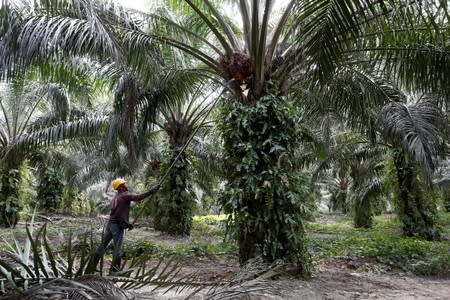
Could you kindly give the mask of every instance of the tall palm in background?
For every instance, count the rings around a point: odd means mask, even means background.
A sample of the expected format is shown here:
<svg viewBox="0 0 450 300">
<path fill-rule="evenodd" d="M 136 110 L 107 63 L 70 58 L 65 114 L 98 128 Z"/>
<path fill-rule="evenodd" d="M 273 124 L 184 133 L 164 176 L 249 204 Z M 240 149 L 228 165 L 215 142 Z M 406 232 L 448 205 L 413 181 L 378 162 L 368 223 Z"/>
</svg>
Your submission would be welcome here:
<svg viewBox="0 0 450 300">
<path fill-rule="evenodd" d="M 377 206 L 379 207 L 381 201 L 380 197 L 383 190 L 383 180 L 384 168 L 382 161 L 385 156 L 385 150 L 372 146 L 366 147 L 358 147 L 353 154 L 353 158 L 350 167 L 350 175 L 353 181 L 353 182 L 350 188 L 350 197 L 349 201 L 352 205 L 353 211 L 353 218 L 354 226 L 357 227 L 371 228 L 373 224 L 373 219 Z"/>
<path fill-rule="evenodd" d="M 439 238 L 440 234 L 436 224 L 437 214 L 436 204 L 432 198 L 425 195 L 427 188 L 432 185 L 432 177 L 440 158 L 448 156 L 448 146 L 446 142 L 447 120 L 442 111 L 438 106 L 435 98 L 431 95 L 423 95 L 416 100 L 412 99 L 404 102 L 393 102 L 386 105 L 381 112 L 380 119 L 381 132 L 390 143 L 394 151 L 393 160 L 398 187 L 397 194 L 397 200 L 398 212 L 403 225 L 403 233 L 408 236 L 419 236 L 430 240 Z"/>
<path fill-rule="evenodd" d="M 395 155 L 394 164 L 396 169 L 403 170 L 410 169 L 408 182 L 415 177 L 416 183 L 411 185 L 398 177 L 398 188 L 403 191 L 403 196 L 397 192 L 397 203 L 400 217 L 404 223 L 404 231 L 406 235 L 420 236 L 429 239 L 433 239 L 439 236 L 436 226 L 436 205 L 429 196 L 426 202 L 424 195 L 431 183 L 432 176 L 442 156 L 448 156 L 448 151 L 445 146 L 448 127 L 444 112 L 447 105 L 442 94 L 423 94 L 417 99 L 407 95 L 394 83 L 374 75 L 366 74 L 363 81 L 371 80 L 371 85 L 363 84 L 359 75 L 355 78 L 346 72 L 335 77 L 332 90 L 326 90 L 322 95 L 324 100 L 320 101 L 321 106 L 311 104 L 306 114 L 326 114 L 339 112 L 339 108 L 335 104 L 338 98 L 346 98 L 350 102 L 359 103 L 360 95 L 364 95 L 367 99 L 378 98 L 371 107 L 362 109 L 362 113 L 366 116 L 367 120 L 366 124 L 358 124 L 355 119 L 361 118 L 351 107 L 344 107 L 343 114 L 349 114 L 346 123 L 365 132 L 368 138 L 367 145 L 359 158 L 352 155 L 347 163 L 352 169 L 353 179 L 360 182 L 364 177 L 359 171 L 376 171 L 374 167 L 380 164 L 373 160 L 376 156 L 366 154 L 386 153 L 386 147 L 395 153 L 399 151 L 404 154 L 399 156 Z M 381 181 L 372 181 L 369 196 L 380 189 Z M 370 218 L 367 216 L 359 219 L 367 226 Z M 368 211 L 369 202 L 366 201 L 361 212 Z M 402 217 L 406 210 L 416 216 Z M 309 101 L 314 101 L 319 98 L 309 96 L 305 98 Z M 425 180 L 420 180 L 416 178 L 420 172 Z M 418 196 L 414 200 L 408 199 L 407 195 L 413 197 Z M 346 151 L 338 151 L 343 157 Z M 404 177 L 407 175 L 398 173 L 398 176 Z M 366 166 L 360 169 L 357 165 Z"/>
<path fill-rule="evenodd" d="M 319 181 L 315 184 L 321 184 L 325 190 L 331 191 L 330 205 L 333 210 L 339 210 L 344 213 L 352 212 L 355 227 L 371 227 L 375 208 L 379 202 L 376 198 L 382 191 L 382 174 L 383 167 L 382 162 L 386 157 L 386 151 L 383 147 L 373 144 L 369 144 L 366 137 L 350 131 L 346 131 L 341 128 L 338 130 L 334 129 L 333 137 L 329 138 L 329 143 L 326 147 L 326 153 L 316 164 L 317 166 L 314 171 L 315 177 Z M 321 177 L 325 179 L 325 184 L 320 182 Z M 325 177 L 321 174 L 329 174 Z"/>
<path fill-rule="evenodd" d="M 60 86 L 36 81 L 16 81 L 15 83 L 3 84 L 0 100 L 1 115 L 0 120 L 0 130 L 1 134 L 0 145 L 0 161 L 3 171 L 1 200 L 2 226 L 11 226 L 17 224 L 20 207 L 20 201 L 18 197 L 18 185 L 20 181 L 18 170 L 26 158 L 30 159 L 40 149 L 75 138 L 95 135 L 100 131 L 105 121 L 101 118 L 81 118 L 70 121 L 68 116 L 70 112 L 67 95 Z"/>
<path fill-rule="evenodd" d="M 195 152 L 189 148 L 185 152 L 179 153 L 189 141 L 193 134 L 197 133 L 196 139 L 205 134 L 205 129 L 211 127 L 210 119 L 207 121 L 208 113 L 214 104 L 213 99 L 204 99 L 213 93 L 206 94 L 205 85 L 201 83 L 194 94 L 186 94 L 183 99 L 174 103 L 168 107 L 160 109 L 161 118 L 155 122 L 167 135 L 168 139 L 168 146 L 165 151 L 166 160 L 161 167 L 164 173 L 174 162 L 176 158 L 178 158 L 168 176 L 160 196 L 158 197 L 155 214 L 155 229 L 157 226 L 161 230 L 170 234 L 181 235 L 189 235 L 192 224 L 192 218 L 194 210 L 196 206 L 195 195 L 192 184 L 193 180 L 192 176 L 193 172 L 192 160 L 194 159 Z"/>
<path fill-rule="evenodd" d="M 396 0 L 374 2 L 357 0 L 336 1 L 326 0 L 289 1 L 280 14 L 271 15 L 276 1 L 236 1 L 242 21 L 237 24 L 210 1 L 169 1 L 176 14 L 167 14 L 162 9 L 152 16 L 140 15 L 146 27 L 140 27 L 121 10 L 87 1 L 67 2 L 53 1 L 47 9 L 22 10 L 22 16 L 2 25 L 9 38 L 2 45 L 2 51 L 14 54 L 7 56 L 26 65 L 30 61 L 61 55 L 88 55 L 101 61 L 130 62 L 141 71 L 149 66 L 143 61 L 159 41 L 191 55 L 201 64 L 196 70 L 227 83 L 233 92 L 223 106 L 222 127 L 229 170 L 228 200 L 224 204 L 227 211 L 234 214 L 230 224 L 234 226 L 240 249 L 241 262 L 260 254 L 270 261 L 279 258 L 287 258 L 297 261 L 301 272 L 308 273 L 307 256 L 302 249 L 304 241 L 296 234 L 302 231 L 302 219 L 298 217 L 302 200 L 295 191 L 292 166 L 286 160 L 298 145 L 294 108 L 288 104 L 291 99 L 300 107 L 307 103 L 305 95 L 313 93 L 317 103 L 324 100 L 323 95 L 329 94 L 341 79 L 346 79 L 353 87 L 364 86 L 363 93 L 342 93 L 325 100 L 354 126 L 358 125 L 374 140 L 377 115 L 370 110 L 390 100 L 381 85 L 371 74 L 398 82 L 405 89 L 421 91 L 439 91 L 441 97 L 447 96 L 449 89 L 448 64 L 446 43 L 447 25 L 446 2 L 422 1 L 415 2 Z M 15 38 L 20 34 L 19 43 Z M 63 6 L 73 10 L 63 10 Z M 1 63 L 7 65 L 8 59 Z"/>
<path fill-rule="evenodd" d="M 74 86 L 80 85 L 72 79 L 77 75 L 68 68 L 68 72 L 62 74 L 51 62 L 77 60 L 84 65 L 95 66 L 97 75 L 110 84 L 110 90 L 113 95 L 112 107 L 107 108 L 106 113 L 110 113 L 105 139 L 102 144 L 104 151 L 100 154 L 104 157 L 93 158 L 96 163 L 85 166 L 82 175 L 76 175 L 77 180 L 83 177 L 98 180 L 109 180 L 115 176 L 135 176 L 139 160 L 148 159 L 146 154 L 151 138 L 152 122 L 156 115 L 157 108 L 173 101 L 192 86 L 198 77 L 195 72 L 190 73 L 185 69 L 182 74 L 170 67 L 175 55 L 169 51 L 164 52 L 155 47 L 136 48 L 126 43 L 123 38 L 124 31 L 139 28 L 132 14 L 112 4 L 87 1 L 80 1 L 31 4 L 19 1 L 17 5 L 10 3 L 2 11 L 5 22 L 3 29 L 5 36 L 12 38 L 2 40 L 3 51 L 8 54 L 2 62 L 2 74 L 7 78 L 13 77 L 30 66 L 35 66 L 47 77 L 69 81 Z M 54 44 L 48 47 L 41 44 L 42 40 L 32 38 L 18 46 L 15 39 L 20 34 L 43 34 L 50 38 L 48 34 L 53 35 Z M 34 26 L 43 22 L 56 30 L 46 34 Z M 73 38 L 61 39 L 60 33 Z M 181 58 L 177 58 L 179 63 L 186 65 Z M 168 66 L 162 70 L 163 63 Z"/>
</svg>

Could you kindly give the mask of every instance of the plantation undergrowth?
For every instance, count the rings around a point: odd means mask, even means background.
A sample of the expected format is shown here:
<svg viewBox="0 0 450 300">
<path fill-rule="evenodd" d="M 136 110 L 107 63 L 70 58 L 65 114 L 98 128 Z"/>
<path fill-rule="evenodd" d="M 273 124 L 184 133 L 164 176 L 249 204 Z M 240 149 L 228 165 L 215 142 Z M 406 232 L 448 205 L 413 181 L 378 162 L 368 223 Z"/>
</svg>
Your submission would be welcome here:
<svg viewBox="0 0 450 300">
<path fill-rule="evenodd" d="M 392 271 L 418 275 L 429 275 L 450 276 L 450 252 L 449 225 L 450 213 L 440 215 L 440 224 L 442 228 L 444 239 L 440 241 L 431 241 L 401 236 L 399 222 L 392 216 L 388 215 L 376 217 L 374 226 L 370 229 L 356 229 L 351 226 L 351 222 L 347 220 L 332 224 L 308 223 L 308 237 L 309 247 L 316 262 L 321 259 L 332 257 L 345 260 L 355 260 L 374 259 L 376 263 L 368 268 L 380 272 Z"/>
<path fill-rule="evenodd" d="M 309 222 L 306 227 L 308 248 L 316 265 L 325 260 L 330 259 L 340 260 L 360 271 L 405 273 L 411 275 L 435 275 L 445 277 L 450 277 L 450 213 L 442 213 L 439 220 L 443 235 L 443 240 L 437 241 L 429 241 L 401 236 L 400 225 L 393 214 L 375 217 L 374 227 L 370 229 L 354 229 L 350 220 L 337 215 L 322 215 L 317 222 Z M 163 235 L 148 227 L 142 226 L 127 232 L 124 244 L 126 257 L 132 257 L 144 253 L 148 255 L 153 255 L 157 258 L 175 256 L 188 260 L 194 258 L 224 259 L 237 263 L 237 245 L 231 241 L 225 240 L 225 215 L 220 216 L 198 216 L 194 217 L 191 236 L 180 238 Z M 61 245 L 60 241 L 68 231 L 83 232 L 90 230 L 85 219 L 78 222 L 70 221 L 48 224 L 48 234 L 51 242 Z M 14 237 L 20 239 L 25 237 L 24 223 L 20 223 L 15 229 L 0 229 L 0 251 L 6 249 L 5 241 L 12 242 Z M 90 223 L 95 226 L 94 238 L 100 239 L 102 221 L 96 219 Z M 111 259 L 111 247 L 106 255 L 106 259 Z"/>
</svg>

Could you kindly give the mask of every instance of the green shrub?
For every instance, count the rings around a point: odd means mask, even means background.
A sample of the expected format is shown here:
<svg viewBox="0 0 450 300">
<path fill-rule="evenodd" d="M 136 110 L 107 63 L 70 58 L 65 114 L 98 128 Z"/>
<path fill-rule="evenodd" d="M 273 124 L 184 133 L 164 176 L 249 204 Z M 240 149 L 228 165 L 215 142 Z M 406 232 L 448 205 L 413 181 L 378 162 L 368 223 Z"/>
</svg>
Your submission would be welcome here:
<svg viewBox="0 0 450 300">
<path fill-rule="evenodd" d="M 343 223 L 331 224 L 308 224 L 308 246 L 313 256 L 316 260 L 326 257 L 349 257 L 354 259 L 371 257 L 376 259 L 377 262 L 383 265 L 385 270 L 399 270 L 420 275 L 435 275 L 450 276 L 450 241 L 429 241 L 416 238 L 400 236 L 399 231 L 400 224 L 397 220 L 393 222 L 387 222 L 377 217 L 373 229 L 351 229 L 348 224 Z"/>
<path fill-rule="evenodd" d="M 0 173 L 0 226 L 8 227 L 15 226 L 19 220 L 19 214 L 22 208 L 21 202 L 19 198 L 20 176 L 19 170 L 15 169 L 7 169 L 9 170 L 2 169 Z"/>
<path fill-rule="evenodd" d="M 40 207 L 46 211 L 52 212 L 56 212 L 61 206 L 63 198 L 64 192 L 64 184 L 59 173 L 55 169 L 51 168 L 46 168 L 40 172 L 39 177 L 39 184 L 37 190 L 37 199 Z"/>
</svg>

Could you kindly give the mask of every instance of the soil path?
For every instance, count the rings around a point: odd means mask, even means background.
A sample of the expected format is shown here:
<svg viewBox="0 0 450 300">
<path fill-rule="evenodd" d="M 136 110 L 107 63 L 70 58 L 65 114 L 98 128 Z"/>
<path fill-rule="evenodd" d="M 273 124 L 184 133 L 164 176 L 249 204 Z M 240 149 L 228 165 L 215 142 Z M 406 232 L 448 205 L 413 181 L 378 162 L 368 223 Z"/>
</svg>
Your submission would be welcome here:
<svg viewBox="0 0 450 300">
<path fill-rule="evenodd" d="M 366 272 L 357 272 L 347 266 L 345 262 L 338 260 L 330 260 L 316 267 L 316 271 L 313 277 L 307 281 L 288 276 L 284 276 L 275 280 L 268 281 L 269 288 L 263 292 L 250 294 L 248 298 L 242 297 L 229 299 L 269 299 L 274 300 L 289 299 L 321 300 L 376 299 L 397 299 L 401 300 L 434 299 L 450 299 L 450 279 L 431 278 L 389 273 L 381 274 Z M 198 271 L 205 280 L 211 280 L 229 275 L 238 270 L 237 266 L 218 261 L 205 261 L 192 262 L 184 267 L 185 272 Z M 164 294 L 164 291 L 152 291 L 147 287 L 137 291 L 137 299 L 185 299 L 191 292 L 186 289 L 180 293 L 171 292 Z M 207 292 L 206 290 L 188 299 L 203 299 Z"/>
</svg>

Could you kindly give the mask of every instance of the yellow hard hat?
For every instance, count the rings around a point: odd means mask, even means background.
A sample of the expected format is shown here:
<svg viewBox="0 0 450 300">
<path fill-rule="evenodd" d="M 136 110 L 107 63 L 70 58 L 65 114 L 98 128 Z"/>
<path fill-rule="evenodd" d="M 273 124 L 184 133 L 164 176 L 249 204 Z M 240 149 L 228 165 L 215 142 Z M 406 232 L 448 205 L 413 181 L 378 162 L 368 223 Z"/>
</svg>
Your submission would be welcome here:
<svg viewBox="0 0 450 300">
<path fill-rule="evenodd" d="M 111 186 L 112 184 L 112 188 L 115 190 L 117 190 L 118 187 L 123 184 L 127 182 L 125 180 L 121 178 L 116 178 L 118 179 L 113 180 Z"/>
</svg>

